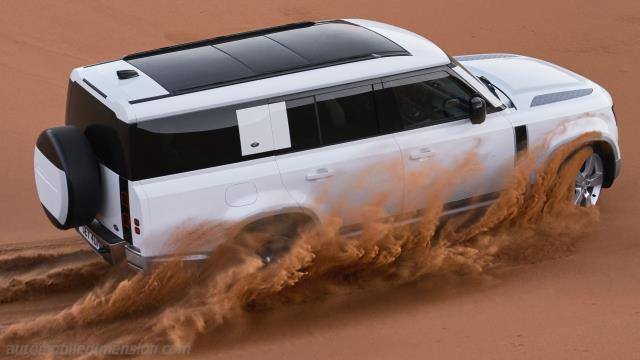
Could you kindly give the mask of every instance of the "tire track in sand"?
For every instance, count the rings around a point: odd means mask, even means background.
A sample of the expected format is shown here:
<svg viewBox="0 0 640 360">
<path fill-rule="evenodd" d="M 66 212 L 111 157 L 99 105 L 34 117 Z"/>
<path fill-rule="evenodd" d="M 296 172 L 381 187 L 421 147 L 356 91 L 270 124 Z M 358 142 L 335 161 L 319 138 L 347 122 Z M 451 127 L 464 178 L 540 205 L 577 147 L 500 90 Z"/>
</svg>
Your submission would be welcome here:
<svg viewBox="0 0 640 360">
<path fill-rule="evenodd" d="M 35 242 L 20 244 L 9 244 L 0 248 L 0 303 L 8 303 L 26 299 L 31 299 L 48 294 L 85 289 L 89 288 L 101 280 L 109 268 L 108 264 L 87 247 L 85 243 L 76 238 L 68 238 L 44 244 Z"/>
</svg>

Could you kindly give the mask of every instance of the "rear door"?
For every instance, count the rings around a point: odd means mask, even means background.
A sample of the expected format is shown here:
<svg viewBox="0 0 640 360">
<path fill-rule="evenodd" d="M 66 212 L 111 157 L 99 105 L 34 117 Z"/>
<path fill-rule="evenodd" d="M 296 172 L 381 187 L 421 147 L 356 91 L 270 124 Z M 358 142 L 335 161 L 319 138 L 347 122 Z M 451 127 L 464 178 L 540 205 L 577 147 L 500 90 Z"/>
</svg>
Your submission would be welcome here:
<svg viewBox="0 0 640 360">
<path fill-rule="evenodd" d="M 339 220 L 339 225 L 350 225 L 362 222 L 369 218 L 380 218 L 400 212 L 403 193 L 402 170 L 402 160 L 399 149 L 392 134 L 382 135 L 378 123 L 372 83 L 285 101 L 293 152 L 277 156 L 277 162 L 285 187 L 301 207 L 312 209 L 324 220 L 334 218 Z"/>
<path fill-rule="evenodd" d="M 397 132 L 395 137 L 401 149 L 405 174 L 404 211 L 410 212 L 426 208 L 428 196 L 436 192 L 444 195 L 448 206 L 465 204 L 471 198 L 491 198 L 503 187 L 504 180 L 514 165 L 514 137 L 512 127 L 508 120 L 487 102 L 490 113 L 483 124 L 472 124 L 469 119 L 470 115 L 469 100 L 479 94 L 444 67 L 417 75 L 390 78 L 383 81 L 383 89 L 376 92 L 383 126 Z"/>
</svg>

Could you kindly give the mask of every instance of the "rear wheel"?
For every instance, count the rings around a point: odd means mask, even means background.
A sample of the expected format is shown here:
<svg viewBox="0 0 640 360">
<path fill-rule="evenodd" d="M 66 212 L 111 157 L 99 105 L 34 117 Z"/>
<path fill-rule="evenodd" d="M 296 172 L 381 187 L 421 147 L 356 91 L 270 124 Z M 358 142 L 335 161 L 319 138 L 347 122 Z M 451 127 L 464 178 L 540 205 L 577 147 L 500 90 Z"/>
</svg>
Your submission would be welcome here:
<svg viewBox="0 0 640 360">
<path fill-rule="evenodd" d="M 276 216 L 261 220 L 249 225 L 241 232 L 240 237 L 243 238 L 243 243 L 249 244 L 265 265 L 275 262 L 287 254 L 299 236 L 302 230 L 311 223 L 310 219 L 303 215 L 276 215 Z"/>
<path fill-rule="evenodd" d="M 600 195 L 604 180 L 604 170 L 602 158 L 598 154 L 594 152 L 586 159 L 576 175 L 575 188 L 573 199 L 574 204 L 580 206 L 587 207 L 595 205 Z"/>
<path fill-rule="evenodd" d="M 262 262 L 266 265 L 276 261 L 289 252 L 292 245 L 295 240 L 295 237 L 284 235 L 274 235 L 270 236 L 267 234 L 268 239 L 257 251 L 258 256 L 262 259 Z"/>
</svg>

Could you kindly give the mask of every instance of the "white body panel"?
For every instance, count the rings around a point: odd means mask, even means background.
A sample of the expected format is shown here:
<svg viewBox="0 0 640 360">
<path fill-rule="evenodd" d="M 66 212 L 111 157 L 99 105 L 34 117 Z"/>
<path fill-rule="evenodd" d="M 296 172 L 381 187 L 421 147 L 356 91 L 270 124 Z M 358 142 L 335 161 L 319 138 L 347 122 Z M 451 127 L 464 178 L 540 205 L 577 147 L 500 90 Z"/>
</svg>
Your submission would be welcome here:
<svg viewBox="0 0 640 360">
<path fill-rule="evenodd" d="M 285 103 L 283 102 L 269 104 L 236 110 L 241 146 L 241 152 L 243 156 L 256 154 L 270 151 L 283 149 L 291 147 L 291 142 Z"/>
<path fill-rule="evenodd" d="M 311 210 L 321 221 L 331 217 L 340 219 L 345 226 L 355 224 L 363 221 L 364 206 L 381 201 L 378 205 L 386 214 L 379 214 L 382 217 L 399 213 L 402 208 L 402 165 L 399 148 L 391 134 L 377 137 L 278 156 L 277 163 L 285 186 L 291 196 L 302 208 Z M 377 199 L 383 197 L 382 201 Z"/>
<path fill-rule="evenodd" d="M 269 105 L 271 129 L 273 135 L 274 150 L 286 149 L 291 147 L 291 140 L 285 102 L 270 103 Z"/>
<path fill-rule="evenodd" d="M 271 128 L 269 108 L 266 104 L 265 105 L 242 109 L 236 110 L 239 131 L 240 135 L 241 150 L 242 156 L 257 154 L 274 150 L 273 134 Z"/>
<path fill-rule="evenodd" d="M 101 185 L 102 195 L 103 199 L 100 205 L 96 219 L 106 226 L 112 232 L 122 239 L 123 237 L 123 231 L 120 198 L 120 177 L 115 173 L 103 165 L 100 165 Z"/>
<path fill-rule="evenodd" d="M 62 170 L 58 168 L 42 154 L 42 152 L 36 147 L 34 151 L 34 166 L 35 182 L 38 195 L 42 204 L 50 213 L 54 217 L 63 225 L 66 221 L 68 213 L 68 191 L 66 175 Z"/>
<path fill-rule="evenodd" d="M 289 195 L 283 186 L 278 169 L 273 157 L 268 157 L 251 161 L 181 174 L 130 183 L 130 197 L 138 197 L 132 200 L 132 216 L 139 219 L 143 236 L 133 239 L 133 244 L 140 249 L 144 256 L 158 256 L 170 254 L 174 247 L 169 241 L 176 232 L 188 226 L 211 226 L 220 225 L 220 233 L 238 221 L 263 213 L 273 213 L 286 209 L 297 208 L 297 204 Z M 222 238 L 214 236 L 210 242 L 189 249 L 198 252 L 204 252 L 212 250 Z"/>
<path fill-rule="evenodd" d="M 528 57 L 511 55 L 511 57 L 470 61 L 463 61 L 463 65 L 477 76 L 485 76 L 508 94 L 515 104 L 516 108 L 521 109 L 529 108 L 533 98 L 537 95 L 562 91 L 591 87 L 595 84 L 581 76 L 553 64 L 541 60 Z"/>
<path fill-rule="evenodd" d="M 527 125 L 530 146 L 545 145 L 546 151 L 541 153 L 542 158 L 560 145 L 590 131 L 599 132 L 603 140 L 607 141 L 613 148 L 616 160 L 620 158 L 620 151 L 618 143 L 618 131 L 612 108 L 613 102 L 608 92 L 594 82 L 559 66 L 540 60 L 528 57 L 512 55 L 508 57 L 467 61 L 461 63 L 477 76 L 484 76 L 505 92 L 512 100 L 517 109 L 508 109 L 504 114 L 514 126 Z M 532 101 L 536 96 L 555 93 L 575 91 L 582 89 L 593 89 L 592 93 L 575 98 L 531 107 Z"/>
</svg>

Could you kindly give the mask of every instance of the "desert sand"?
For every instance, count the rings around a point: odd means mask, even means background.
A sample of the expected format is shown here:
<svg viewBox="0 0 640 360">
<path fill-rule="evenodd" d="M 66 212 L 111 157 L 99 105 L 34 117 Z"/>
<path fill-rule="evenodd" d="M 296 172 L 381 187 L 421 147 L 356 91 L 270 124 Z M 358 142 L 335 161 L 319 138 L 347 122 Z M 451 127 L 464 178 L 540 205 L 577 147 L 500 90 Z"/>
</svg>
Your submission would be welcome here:
<svg viewBox="0 0 640 360">
<path fill-rule="evenodd" d="M 168 1 L 55 2 L 5 1 L 0 6 L 0 107 L 2 111 L 0 153 L 2 167 L 0 207 L 0 290 L 0 329 L 69 307 L 107 272 L 106 266 L 90 252 L 75 233 L 55 231 L 42 213 L 33 185 L 32 162 L 34 142 L 41 129 L 63 124 L 68 73 L 72 68 L 116 58 L 128 53 L 193 40 L 296 21 L 356 17 L 389 22 L 424 35 L 453 55 L 489 52 L 521 53 L 551 61 L 584 75 L 607 88 L 614 98 L 624 162 L 622 174 L 613 188 L 605 190 L 599 202 L 599 219 L 568 254 L 530 264 L 522 264 L 493 274 L 413 283 L 379 291 L 360 292 L 251 314 L 242 323 L 221 327 L 196 339 L 192 358 L 525 358 L 640 358 L 640 347 L 640 195 L 637 178 L 640 174 L 640 146 L 633 137 L 640 129 L 636 97 L 640 74 L 636 60 L 640 57 L 640 2 L 623 0 L 603 4 L 598 1 L 411 1 L 403 3 L 331 2 L 314 0 L 305 2 L 193 1 L 178 4 Z M 24 285 L 29 274 L 47 275 Z M 29 296 L 20 295 L 19 287 L 30 288 Z M 23 257 L 8 256 L 18 250 Z"/>
</svg>

